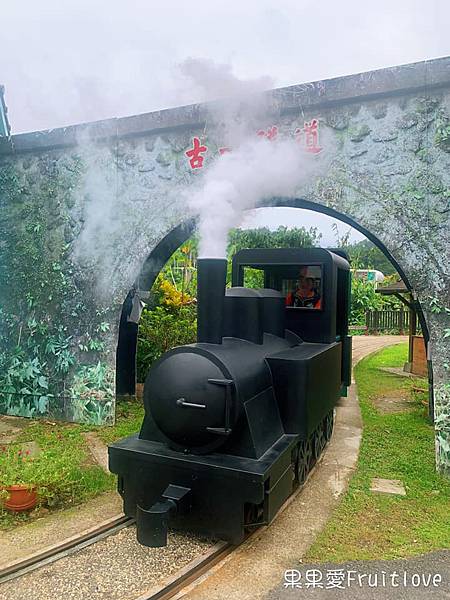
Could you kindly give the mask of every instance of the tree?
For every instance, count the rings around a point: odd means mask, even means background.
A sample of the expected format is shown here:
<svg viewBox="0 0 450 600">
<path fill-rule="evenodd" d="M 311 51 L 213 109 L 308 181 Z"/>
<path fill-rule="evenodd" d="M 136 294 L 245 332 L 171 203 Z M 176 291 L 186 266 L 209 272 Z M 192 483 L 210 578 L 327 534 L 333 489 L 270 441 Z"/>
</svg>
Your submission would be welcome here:
<svg viewBox="0 0 450 600">
<path fill-rule="evenodd" d="M 284 248 L 309 247 L 318 246 L 321 238 L 321 235 L 316 228 L 307 229 L 303 227 L 288 228 L 281 225 L 277 230 L 271 230 L 267 227 L 252 229 L 234 229 L 230 231 L 228 247 L 228 257 L 230 258 L 238 251 L 245 248 Z"/>
<path fill-rule="evenodd" d="M 303 227 L 288 228 L 281 226 L 274 231 L 266 227 L 251 229 L 232 229 L 229 234 L 229 238 L 227 250 L 228 266 L 228 284 L 231 280 L 231 260 L 235 253 L 244 248 L 262 248 L 311 247 L 319 245 L 321 235 L 316 228 L 307 229 Z M 168 281 L 182 297 L 181 304 L 183 304 L 185 294 L 188 298 L 196 295 L 196 263 L 198 256 L 198 239 L 195 235 L 188 240 L 174 253 L 166 264 L 160 277 L 155 285 L 154 291 L 161 286 L 161 278 Z M 251 280 L 246 283 L 250 287 L 259 287 L 263 285 L 261 277 L 258 276 L 255 281 Z"/>
<path fill-rule="evenodd" d="M 362 240 L 362 241 L 349 245 L 345 248 L 349 254 L 350 259 L 355 267 L 355 268 L 368 269 L 374 269 L 380 271 L 387 276 L 397 274 L 397 272 L 395 268 L 389 260 L 381 251 L 378 247 L 368 240 Z"/>
<path fill-rule="evenodd" d="M 228 264 L 227 283 L 231 284 L 231 262 L 232 258 L 239 250 L 247 248 L 294 248 L 318 246 L 320 241 L 321 235 L 315 227 L 308 230 L 303 227 L 297 228 L 289 228 L 281 226 L 275 230 L 271 230 L 267 227 L 251 229 L 234 229 L 230 231 L 227 251 L 228 257 Z M 263 271 L 246 267 L 245 271 L 244 286 L 251 288 L 259 288 L 264 287 L 264 276 Z"/>
</svg>

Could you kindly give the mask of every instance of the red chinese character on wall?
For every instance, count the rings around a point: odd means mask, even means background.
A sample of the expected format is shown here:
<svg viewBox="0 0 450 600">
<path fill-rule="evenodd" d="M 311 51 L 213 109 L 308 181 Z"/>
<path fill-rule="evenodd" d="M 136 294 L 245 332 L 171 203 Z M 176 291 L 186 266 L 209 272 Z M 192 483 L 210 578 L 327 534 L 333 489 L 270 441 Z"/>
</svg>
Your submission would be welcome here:
<svg viewBox="0 0 450 600">
<path fill-rule="evenodd" d="M 231 147 L 222 147 L 218 149 L 219 153 L 221 156 L 232 151 Z"/>
<path fill-rule="evenodd" d="M 319 123 L 318 119 L 313 119 L 309 122 L 305 122 L 303 129 L 297 128 L 294 133 L 296 140 L 300 143 L 304 143 L 306 152 L 316 154 L 322 151 L 322 148 L 319 144 Z"/>
<path fill-rule="evenodd" d="M 201 145 L 200 141 L 198 137 L 193 137 L 193 148 L 185 152 L 185 155 L 190 159 L 189 162 L 192 169 L 202 168 L 204 159 L 203 153 L 207 152 L 208 150 L 207 146 Z"/>
<path fill-rule="evenodd" d="M 261 129 L 257 131 L 257 135 L 260 137 L 264 137 L 271 141 L 275 140 L 277 138 L 278 134 L 278 127 L 274 125 L 266 130 Z"/>
</svg>

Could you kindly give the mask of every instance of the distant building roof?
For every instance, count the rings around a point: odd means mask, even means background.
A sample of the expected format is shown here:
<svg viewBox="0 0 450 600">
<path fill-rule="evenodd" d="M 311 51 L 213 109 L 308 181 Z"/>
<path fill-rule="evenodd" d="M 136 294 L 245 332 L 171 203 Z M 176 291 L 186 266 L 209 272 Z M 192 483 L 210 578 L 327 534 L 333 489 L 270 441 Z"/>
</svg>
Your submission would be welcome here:
<svg viewBox="0 0 450 600">
<path fill-rule="evenodd" d="M 384 281 L 384 275 L 381 271 L 374 269 L 352 269 L 353 276 L 358 279 L 362 279 L 368 282 L 377 283 Z"/>
<path fill-rule="evenodd" d="M 0 85 L 0 137 L 9 137 L 10 133 L 10 127 L 7 116 L 7 107 L 4 99 L 4 95 L 5 89 L 3 85 Z"/>
<path fill-rule="evenodd" d="M 391 283 L 385 286 L 378 286 L 375 292 L 385 295 L 392 295 L 398 293 L 405 293 L 409 292 L 409 291 L 405 284 L 403 280 Z"/>
</svg>

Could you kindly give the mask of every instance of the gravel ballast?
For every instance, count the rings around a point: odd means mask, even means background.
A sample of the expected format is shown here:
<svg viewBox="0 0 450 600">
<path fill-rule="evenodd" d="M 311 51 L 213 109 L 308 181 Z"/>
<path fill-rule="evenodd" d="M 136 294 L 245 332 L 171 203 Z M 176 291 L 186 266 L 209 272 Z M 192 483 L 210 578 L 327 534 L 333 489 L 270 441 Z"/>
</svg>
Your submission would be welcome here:
<svg viewBox="0 0 450 600">
<path fill-rule="evenodd" d="M 214 542 L 185 534 L 169 534 L 168 546 L 161 548 L 145 548 L 136 541 L 136 531 L 133 525 L 82 550 L 23 576 L 0 585 L 0 597 L 4 600 L 53 600 L 61 598 L 68 600 L 106 599 L 111 600 L 132 600 L 157 584 L 163 583 L 165 579 L 211 548 Z"/>
</svg>

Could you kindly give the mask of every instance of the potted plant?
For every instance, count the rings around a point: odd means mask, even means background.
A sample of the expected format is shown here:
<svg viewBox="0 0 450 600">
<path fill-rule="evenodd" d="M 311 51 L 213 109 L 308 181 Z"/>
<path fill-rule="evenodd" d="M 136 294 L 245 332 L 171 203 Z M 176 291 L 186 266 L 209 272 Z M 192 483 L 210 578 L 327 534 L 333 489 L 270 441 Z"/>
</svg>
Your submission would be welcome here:
<svg viewBox="0 0 450 600">
<path fill-rule="evenodd" d="M 29 450 L 24 451 L 16 445 L 2 446 L 0 454 L 0 500 L 4 507 L 13 512 L 18 512 L 32 509 L 36 506 L 37 500 L 37 487 L 33 479 L 34 461 L 39 460 L 32 457 Z"/>
</svg>

